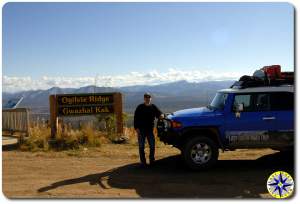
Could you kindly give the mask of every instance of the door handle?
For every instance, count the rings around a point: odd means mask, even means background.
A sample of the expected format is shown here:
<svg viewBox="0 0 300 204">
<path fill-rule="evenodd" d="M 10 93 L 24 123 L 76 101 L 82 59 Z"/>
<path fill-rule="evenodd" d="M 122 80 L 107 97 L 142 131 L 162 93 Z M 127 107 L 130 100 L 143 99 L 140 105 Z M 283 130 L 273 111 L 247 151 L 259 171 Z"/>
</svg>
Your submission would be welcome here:
<svg viewBox="0 0 300 204">
<path fill-rule="evenodd" d="M 261 119 L 266 120 L 275 120 L 277 118 L 273 117 L 264 117 Z"/>
</svg>

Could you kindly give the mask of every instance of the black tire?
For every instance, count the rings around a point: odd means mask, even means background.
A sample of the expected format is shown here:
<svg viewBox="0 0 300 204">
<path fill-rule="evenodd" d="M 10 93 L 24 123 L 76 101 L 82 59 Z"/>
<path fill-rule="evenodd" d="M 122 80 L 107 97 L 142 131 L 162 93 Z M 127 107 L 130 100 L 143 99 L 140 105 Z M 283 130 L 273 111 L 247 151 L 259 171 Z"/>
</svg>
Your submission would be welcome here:
<svg viewBox="0 0 300 204">
<path fill-rule="evenodd" d="M 280 153 L 285 154 L 294 154 L 294 148 L 292 147 L 288 148 L 270 148 L 273 150 L 280 151 Z"/>
<path fill-rule="evenodd" d="M 292 156 L 296 155 L 294 154 L 295 152 L 293 148 L 289 148 L 291 149 L 281 149 L 280 152 L 281 154 L 292 157 Z"/>
<path fill-rule="evenodd" d="M 211 138 L 203 136 L 198 136 L 192 138 L 185 143 L 184 148 L 182 152 L 182 155 L 186 164 L 190 169 L 195 170 L 200 170 L 207 169 L 211 167 L 217 162 L 219 154 L 218 147 L 217 145 Z M 202 159 L 199 159 L 199 154 L 194 151 L 198 152 L 197 151 L 200 147 L 200 151 L 203 155 L 203 149 L 207 155 L 208 156 L 202 155 L 201 156 Z M 194 149 L 196 148 L 197 150 Z M 204 149 L 206 148 L 207 150 Z"/>
</svg>

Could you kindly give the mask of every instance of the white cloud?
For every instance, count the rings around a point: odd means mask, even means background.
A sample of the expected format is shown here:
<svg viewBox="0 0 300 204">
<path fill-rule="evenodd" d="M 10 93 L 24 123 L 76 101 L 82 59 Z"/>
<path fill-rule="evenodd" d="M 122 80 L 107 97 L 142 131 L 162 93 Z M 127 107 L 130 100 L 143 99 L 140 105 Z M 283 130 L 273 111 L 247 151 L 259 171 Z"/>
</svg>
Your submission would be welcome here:
<svg viewBox="0 0 300 204">
<path fill-rule="evenodd" d="M 56 77 L 44 76 L 39 79 L 33 79 L 30 77 L 13 77 L 4 75 L 2 79 L 3 81 L 3 91 L 8 92 L 14 92 L 18 91 L 27 90 L 48 89 L 55 86 L 63 88 L 77 88 L 90 85 L 104 86 L 109 87 L 118 87 L 136 85 L 154 85 L 182 80 L 185 80 L 191 82 L 216 81 L 223 80 L 237 80 L 243 73 L 222 72 L 194 70 L 187 71 L 187 70 L 170 69 L 166 72 L 159 72 L 155 70 L 147 73 L 131 72 L 127 74 L 123 75 L 108 76 L 98 75 L 94 77 L 89 76 L 85 77 Z"/>
</svg>

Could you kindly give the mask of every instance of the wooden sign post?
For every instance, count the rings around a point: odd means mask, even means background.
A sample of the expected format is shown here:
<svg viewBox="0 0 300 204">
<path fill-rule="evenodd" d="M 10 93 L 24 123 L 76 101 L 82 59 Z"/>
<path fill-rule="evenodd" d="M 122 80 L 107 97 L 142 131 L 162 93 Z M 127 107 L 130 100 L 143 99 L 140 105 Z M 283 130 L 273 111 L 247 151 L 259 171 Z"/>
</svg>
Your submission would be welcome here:
<svg viewBox="0 0 300 204">
<path fill-rule="evenodd" d="M 51 137 L 51 140 L 55 140 L 56 138 L 58 123 L 58 117 L 63 116 L 72 116 L 89 115 L 106 114 L 108 113 L 115 114 L 116 119 L 117 135 L 123 135 L 122 99 L 122 94 L 118 92 L 114 93 L 98 93 L 76 94 L 67 94 L 51 95 L 49 96 L 50 110 Z"/>
<path fill-rule="evenodd" d="M 56 103 L 56 97 L 55 95 L 51 95 L 49 96 L 50 110 L 50 120 L 51 136 L 51 140 L 55 140 L 56 138 L 56 136 L 58 124 L 57 110 Z"/>
</svg>

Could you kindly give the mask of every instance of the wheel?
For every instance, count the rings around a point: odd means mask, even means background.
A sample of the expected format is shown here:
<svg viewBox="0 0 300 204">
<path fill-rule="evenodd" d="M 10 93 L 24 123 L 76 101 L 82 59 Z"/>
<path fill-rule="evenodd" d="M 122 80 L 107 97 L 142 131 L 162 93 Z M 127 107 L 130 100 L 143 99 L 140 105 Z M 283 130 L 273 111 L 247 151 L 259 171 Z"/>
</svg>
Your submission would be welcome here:
<svg viewBox="0 0 300 204">
<path fill-rule="evenodd" d="M 288 148 L 290 149 L 281 149 L 280 152 L 281 154 L 289 157 L 293 157 L 295 154 L 295 152 L 293 148 Z"/>
<path fill-rule="evenodd" d="M 197 170 L 206 169 L 211 167 L 217 162 L 219 154 L 218 148 L 216 143 L 211 139 L 210 138 L 201 136 L 202 137 L 194 137 L 188 141 L 186 143 L 184 147 L 183 153 L 183 157 L 186 164 L 189 168 L 193 170 Z"/>
<path fill-rule="evenodd" d="M 281 154 L 288 154 L 293 155 L 294 153 L 294 148 L 292 147 L 288 147 L 290 148 L 270 148 L 277 151 L 280 151 Z"/>
</svg>

